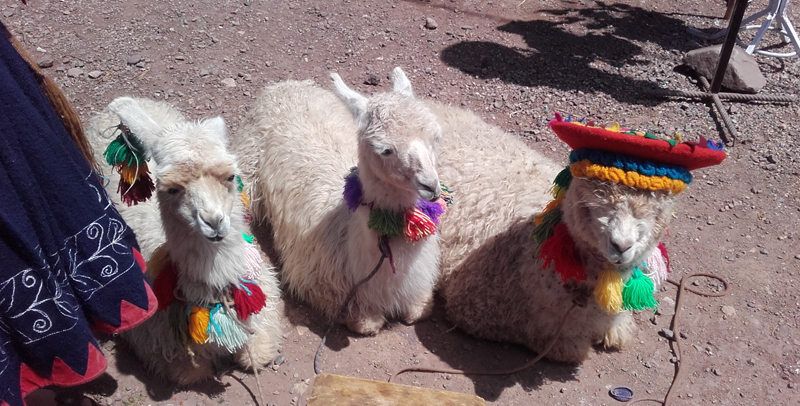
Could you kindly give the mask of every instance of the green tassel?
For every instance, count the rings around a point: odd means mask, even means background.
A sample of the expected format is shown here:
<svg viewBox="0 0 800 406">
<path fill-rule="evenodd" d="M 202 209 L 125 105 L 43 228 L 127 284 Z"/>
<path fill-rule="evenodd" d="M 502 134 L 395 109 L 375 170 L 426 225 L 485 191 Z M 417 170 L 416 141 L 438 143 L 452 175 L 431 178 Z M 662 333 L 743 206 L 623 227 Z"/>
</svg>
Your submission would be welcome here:
<svg viewBox="0 0 800 406">
<path fill-rule="evenodd" d="M 170 304 L 168 311 L 168 320 L 169 326 L 175 340 L 181 345 L 185 344 L 188 331 L 188 317 L 183 304 L 177 301 Z"/>
<path fill-rule="evenodd" d="M 402 213 L 398 213 L 388 210 L 376 208 L 370 210 L 370 216 L 367 225 L 367 227 L 391 238 L 398 237 L 403 234 L 404 222 L 404 216 Z"/>
<path fill-rule="evenodd" d="M 658 307 L 658 303 L 653 296 L 654 290 L 654 285 L 651 279 L 642 273 L 638 266 L 636 267 L 632 275 L 623 287 L 622 295 L 623 299 L 623 308 L 630 310 L 641 310 L 646 308 L 655 309 Z"/>
<path fill-rule="evenodd" d="M 254 243 L 254 236 L 243 232 L 242 235 L 244 239 L 247 243 L 252 244 Z"/>
<path fill-rule="evenodd" d="M 545 241 L 551 237 L 553 233 L 552 228 L 561 222 L 562 216 L 562 212 L 560 209 L 556 208 L 545 214 L 540 224 L 533 230 L 533 237 L 537 243 L 541 245 Z"/>
<path fill-rule="evenodd" d="M 237 189 L 237 191 L 241 193 L 244 187 L 243 183 L 240 176 L 238 175 L 236 175 Z"/>
<path fill-rule="evenodd" d="M 109 144 L 104 153 L 107 163 L 112 166 L 124 164 L 128 166 L 134 165 L 138 162 L 145 162 L 149 160 L 141 143 L 132 133 L 128 132 L 118 136 Z"/>
<path fill-rule="evenodd" d="M 570 166 L 566 166 L 556 177 L 553 182 L 554 185 L 553 190 L 553 196 L 557 197 L 561 189 L 567 190 L 570 185 L 572 180 L 572 176 Z"/>
<path fill-rule="evenodd" d="M 210 318 L 207 332 L 209 336 L 208 342 L 213 342 L 226 348 L 229 352 L 233 353 L 244 346 L 249 338 L 248 333 L 237 324 L 233 317 L 237 317 L 234 310 L 230 308 L 231 315 L 218 303 L 210 312 Z"/>
</svg>

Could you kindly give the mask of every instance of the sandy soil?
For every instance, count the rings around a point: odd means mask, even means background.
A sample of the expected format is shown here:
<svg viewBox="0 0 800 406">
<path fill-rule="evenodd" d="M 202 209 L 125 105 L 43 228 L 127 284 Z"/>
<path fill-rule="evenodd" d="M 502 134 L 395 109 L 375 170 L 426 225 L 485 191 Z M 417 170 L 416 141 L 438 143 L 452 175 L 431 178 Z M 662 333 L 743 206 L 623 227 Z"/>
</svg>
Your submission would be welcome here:
<svg viewBox="0 0 800 406">
<path fill-rule="evenodd" d="M 13 0 L 0 0 L 0 17 L 63 88 L 85 120 L 115 97 L 129 95 L 167 100 L 193 118 L 223 115 L 235 135 L 237 124 L 264 84 L 287 79 L 312 79 L 327 85 L 329 71 L 336 71 L 363 93 L 386 90 L 389 72 L 395 65 L 406 69 L 418 95 L 460 105 L 528 141 L 530 146 L 563 163 L 568 150 L 545 126 L 555 110 L 657 132 L 719 138 L 719 122 L 709 105 L 689 100 L 662 100 L 645 97 L 642 90 L 656 86 L 697 91 L 696 81 L 678 68 L 686 51 L 710 44 L 686 33 L 690 27 L 711 32 L 725 26 L 723 1 L 696 0 L 607 2 L 539 0 L 322 1 L 208 0 L 187 1 L 95 0 L 29 0 L 27 6 Z M 683 376 L 676 389 L 680 404 L 800 405 L 800 293 L 800 233 L 800 151 L 797 104 L 726 103 L 740 135 L 722 166 L 699 171 L 690 190 L 679 197 L 679 206 L 665 242 L 670 249 L 674 280 L 692 272 L 710 272 L 726 278 L 731 293 L 721 298 L 685 296 L 682 316 Z M 669 329 L 676 289 L 668 285 L 656 297 L 663 303 L 658 315 L 637 313 L 640 329 L 637 343 L 621 352 L 598 352 L 581 366 L 542 362 L 520 373 L 499 377 L 409 373 L 398 378 L 400 383 L 476 394 L 497 405 L 554 404 L 610 405 L 609 388 L 622 385 L 632 388 L 637 396 L 662 398 L 675 372 L 673 348 L 662 329 Z M 475 340 L 456 330 L 439 311 L 430 320 L 411 326 L 392 324 L 377 337 L 356 337 L 339 328 L 328 340 L 321 365 L 324 372 L 383 380 L 399 368 L 412 365 L 494 369 L 512 367 L 535 355 L 519 346 Z M 254 376 L 234 370 L 209 383 L 186 391 L 149 377 L 115 337 L 101 337 L 110 365 L 107 373 L 93 383 L 76 388 L 39 390 L 27 398 L 29 405 L 254 405 L 259 397 Z M 314 378 L 313 357 L 326 323 L 304 305 L 287 298 L 283 307 L 286 338 L 281 361 L 260 374 L 269 405 L 305 404 Z M 783 59 L 756 57 L 768 82 L 763 94 L 798 94 L 800 58 Z M 717 291 L 720 284 L 699 279 L 695 288 Z M 766 0 L 753 1 L 748 14 L 765 7 Z M 796 4 L 790 4 L 790 19 L 800 22 Z"/>
</svg>

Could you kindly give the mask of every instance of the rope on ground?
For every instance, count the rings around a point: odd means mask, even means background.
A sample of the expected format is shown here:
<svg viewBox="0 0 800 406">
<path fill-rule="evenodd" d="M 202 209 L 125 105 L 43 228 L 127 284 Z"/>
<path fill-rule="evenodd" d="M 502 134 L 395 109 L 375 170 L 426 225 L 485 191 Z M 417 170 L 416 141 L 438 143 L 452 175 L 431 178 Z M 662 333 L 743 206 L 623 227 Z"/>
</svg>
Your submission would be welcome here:
<svg viewBox="0 0 800 406">
<path fill-rule="evenodd" d="M 368 276 L 363 279 L 353 286 L 343 303 L 338 316 L 343 316 L 347 310 L 351 301 L 355 295 L 359 287 L 369 281 L 378 271 L 381 267 L 385 259 L 388 258 L 391 262 L 391 251 L 388 245 L 388 237 L 382 235 L 379 239 L 379 249 L 381 253 L 381 257 L 375 267 Z M 322 373 L 319 366 L 319 362 L 327 337 L 333 330 L 337 323 L 337 319 L 336 318 L 330 322 L 325 334 L 322 338 L 314 357 L 314 366 L 315 374 L 318 375 Z"/>
<path fill-rule="evenodd" d="M 687 291 L 701 296 L 710 297 L 721 297 L 726 295 L 729 290 L 729 286 L 726 280 L 721 277 L 707 273 L 694 273 L 685 276 L 678 282 L 669 279 L 666 281 L 678 287 L 676 297 L 675 312 L 672 319 L 671 329 L 674 333 L 674 337 L 675 353 L 677 360 L 675 364 L 675 373 L 665 396 L 664 400 L 654 399 L 649 398 L 632 400 L 630 403 L 649 402 L 654 402 L 666 406 L 670 405 L 671 395 L 681 375 L 682 370 L 681 367 L 683 360 L 680 343 L 680 329 L 679 318 L 682 308 L 681 304 L 684 296 L 682 292 Z M 717 280 L 724 285 L 724 290 L 720 292 L 703 292 L 686 286 L 688 280 L 695 277 L 705 277 Z"/>
<path fill-rule="evenodd" d="M 578 305 L 574 302 L 564 315 L 553 336 L 544 350 L 533 359 L 520 366 L 511 369 L 491 371 L 492 370 L 472 370 L 452 369 L 421 367 L 406 367 L 396 372 L 389 378 L 388 382 L 390 382 L 399 375 L 406 372 L 420 372 L 443 373 L 466 375 L 506 375 L 515 373 L 526 369 L 533 365 L 543 358 L 550 350 L 554 346 L 560 335 L 567 319 L 571 313 Z"/>
</svg>

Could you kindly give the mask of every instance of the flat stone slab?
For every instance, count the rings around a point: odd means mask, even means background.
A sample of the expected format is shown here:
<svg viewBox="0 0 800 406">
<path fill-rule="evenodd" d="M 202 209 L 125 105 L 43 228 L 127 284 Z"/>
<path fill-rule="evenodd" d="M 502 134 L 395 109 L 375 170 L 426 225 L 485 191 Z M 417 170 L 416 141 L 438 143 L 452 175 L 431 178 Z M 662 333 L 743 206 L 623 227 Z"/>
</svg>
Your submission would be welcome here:
<svg viewBox="0 0 800 406">
<path fill-rule="evenodd" d="M 485 400 L 477 396 L 458 393 L 362 379 L 329 374 L 319 374 L 314 380 L 312 392 L 309 398 L 308 406 L 327 406 L 332 405 L 345 406 L 486 406 Z"/>
</svg>

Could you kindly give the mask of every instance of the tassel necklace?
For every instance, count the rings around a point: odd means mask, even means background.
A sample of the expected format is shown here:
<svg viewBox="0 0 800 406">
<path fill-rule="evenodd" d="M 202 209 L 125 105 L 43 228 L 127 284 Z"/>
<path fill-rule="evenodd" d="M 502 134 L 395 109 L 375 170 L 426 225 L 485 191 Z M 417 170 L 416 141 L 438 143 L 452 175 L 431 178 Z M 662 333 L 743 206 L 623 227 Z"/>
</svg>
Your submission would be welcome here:
<svg viewBox="0 0 800 406">
<path fill-rule="evenodd" d="M 343 195 L 349 211 L 353 212 L 363 205 L 371 207 L 367 227 L 381 234 L 392 238 L 404 235 L 408 242 L 415 242 L 435 234 L 441 216 L 445 213 L 447 208 L 452 202 L 452 193 L 445 185 L 440 183 L 442 192 L 437 202 L 430 202 L 421 198 L 414 207 L 401 212 L 379 208 L 373 208 L 371 203 L 364 203 L 362 186 L 358 176 L 358 168 L 353 166 L 349 175 L 345 177 L 345 183 Z"/>
<path fill-rule="evenodd" d="M 153 291 L 159 303 L 158 311 L 168 311 L 169 326 L 176 341 L 180 343 L 192 342 L 201 344 L 210 343 L 217 343 L 232 353 L 243 347 L 250 335 L 236 320 L 246 321 L 251 315 L 259 313 L 266 305 L 266 296 L 258 285 L 253 281 L 260 272 L 262 261 L 259 251 L 251 242 L 246 247 L 246 260 L 248 271 L 246 277 L 240 278 L 238 282 L 230 285 L 220 302 L 208 303 L 194 303 L 183 300 L 178 284 L 178 269 L 169 258 L 169 254 L 163 246 L 157 249 L 148 263 L 155 280 L 153 284 Z M 248 236 L 242 235 L 247 240 Z"/>
<path fill-rule="evenodd" d="M 600 271 L 594 291 L 595 301 L 606 313 L 613 314 L 626 310 L 656 309 L 658 304 L 653 295 L 657 285 L 666 280 L 669 269 L 666 249 L 660 242 L 645 262 L 635 267 L 631 276 L 627 281 L 623 281 L 619 271 L 610 266 Z M 542 270 L 554 263 L 554 269 L 561 277 L 565 284 L 571 279 L 581 282 L 587 279 L 585 268 L 578 254 L 574 241 L 562 220 L 561 204 L 573 177 L 568 166 L 555 178 L 553 192 L 554 198 L 534 220 L 535 228 L 532 236 L 540 245 L 540 258 L 543 262 Z"/>
</svg>

